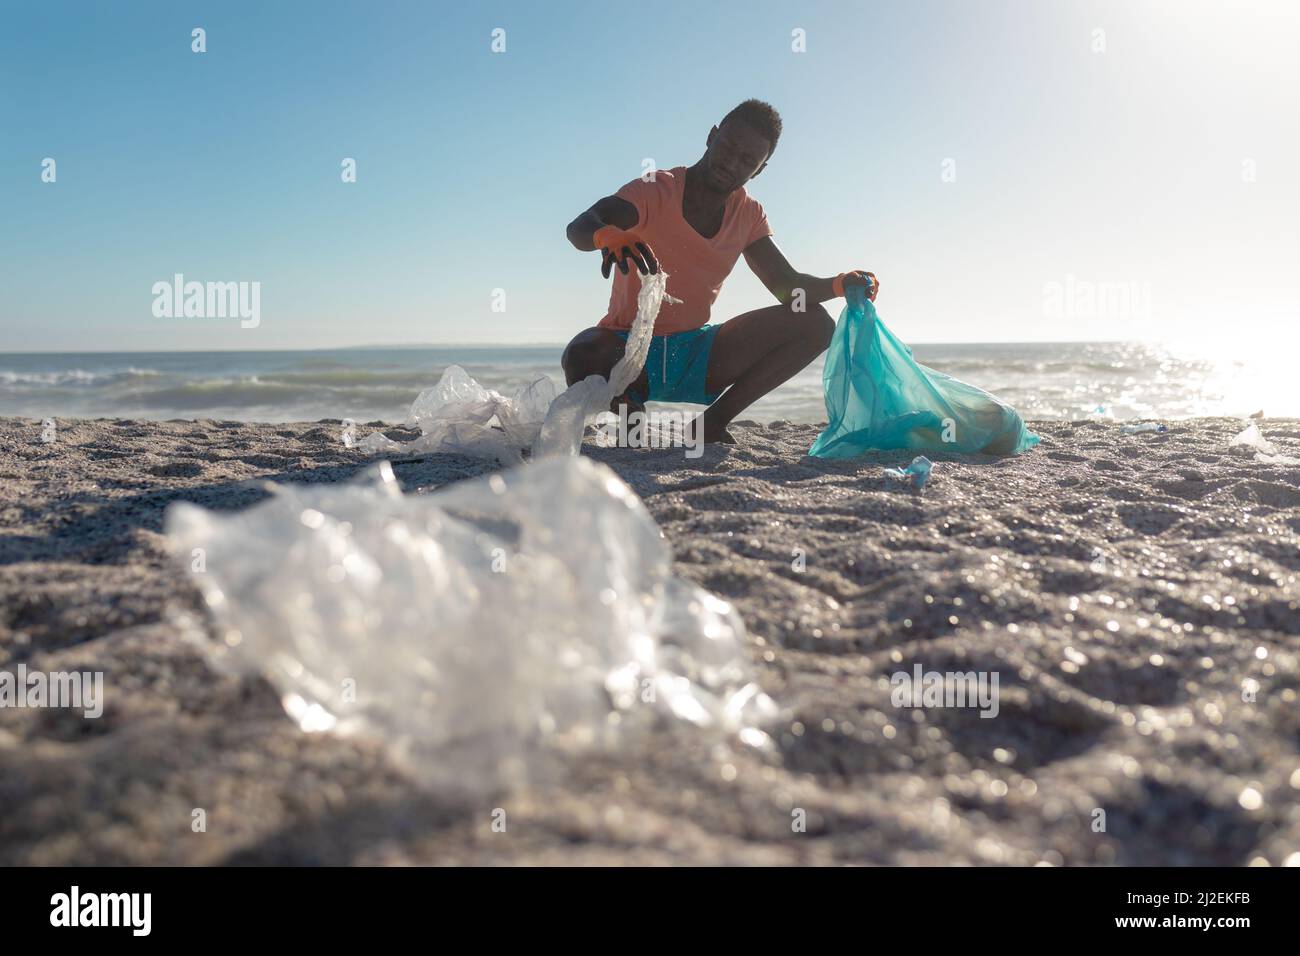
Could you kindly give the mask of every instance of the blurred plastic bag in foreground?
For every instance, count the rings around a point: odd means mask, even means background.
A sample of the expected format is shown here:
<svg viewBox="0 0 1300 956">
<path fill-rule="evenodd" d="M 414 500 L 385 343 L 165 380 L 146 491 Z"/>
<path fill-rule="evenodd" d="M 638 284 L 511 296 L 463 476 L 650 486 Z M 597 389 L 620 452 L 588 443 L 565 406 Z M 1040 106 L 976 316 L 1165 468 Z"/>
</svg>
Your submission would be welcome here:
<svg viewBox="0 0 1300 956">
<path fill-rule="evenodd" d="M 871 304 L 857 288 L 849 290 L 848 302 L 839 319 L 825 362 L 823 379 L 829 424 L 809 450 L 809 455 L 828 458 L 850 458 L 871 450 L 907 449 L 928 452 L 1018 454 L 1039 443 L 1038 436 L 1028 431 L 1019 414 L 987 392 L 917 363 L 910 350 L 887 329 Z"/>
<path fill-rule="evenodd" d="M 353 485 L 280 486 L 270 499 L 239 513 L 217 513 L 189 504 L 174 504 L 165 518 L 168 540 L 188 565 L 193 549 L 204 548 L 206 571 L 193 574 L 216 621 L 218 659 L 238 671 L 263 673 L 279 692 L 286 710 L 304 729 L 376 736 L 420 779 L 434 786 L 470 792 L 547 776 L 561 754 L 622 747 L 668 715 L 723 740 L 734 734 L 749 745 L 767 742 L 760 728 L 777 707 L 751 680 L 742 623 L 729 604 L 672 576 L 670 552 L 640 500 L 610 469 L 582 457 L 533 464 L 426 494 L 402 494 L 386 461 Z"/>
<path fill-rule="evenodd" d="M 359 444 L 360 449 L 373 453 L 418 453 L 449 452 L 496 459 L 509 466 L 523 461 L 522 450 L 531 448 L 534 457 L 578 454 L 588 418 L 609 410 L 610 403 L 641 374 L 650 345 L 654 324 L 663 301 L 678 301 L 665 294 L 667 273 L 643 276 L 638 298 L 638 311 L 622 357 L 612 370 L 609 379 L 594 374 L 557 395 L 552 381 L 543 375 L 510 399 L 480 385 L 460 366 L 449 366 L 435 387 L 422 391 L 412 406 L 406 424 L 421 428 L 422 436 L 410 442 L 397 442 L 376 431 Z"/>
</svg>

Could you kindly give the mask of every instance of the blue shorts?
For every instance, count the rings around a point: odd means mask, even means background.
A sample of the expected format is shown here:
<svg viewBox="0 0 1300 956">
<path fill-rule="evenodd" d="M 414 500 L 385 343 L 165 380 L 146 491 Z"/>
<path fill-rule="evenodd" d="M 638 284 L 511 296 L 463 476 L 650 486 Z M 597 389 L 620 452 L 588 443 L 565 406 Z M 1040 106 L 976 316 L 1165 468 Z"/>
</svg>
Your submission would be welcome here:
<svg viewBox="0 0 1300 956">
<path fill-rule="evenodd" d="M 706 392 L 706 378 L 713 341 L 720 325 L 709 324 L 700 328 L 663 336 L 652 336 L 645 368 L 650 393 L 644 396 L 634 385 L 627 390 L 628 397 L 640 402 L 651 401 L 710 405 L 722 394 Z M 625 343 L 630 333 L 626 331 L 617 331 Z"/>
</svg>

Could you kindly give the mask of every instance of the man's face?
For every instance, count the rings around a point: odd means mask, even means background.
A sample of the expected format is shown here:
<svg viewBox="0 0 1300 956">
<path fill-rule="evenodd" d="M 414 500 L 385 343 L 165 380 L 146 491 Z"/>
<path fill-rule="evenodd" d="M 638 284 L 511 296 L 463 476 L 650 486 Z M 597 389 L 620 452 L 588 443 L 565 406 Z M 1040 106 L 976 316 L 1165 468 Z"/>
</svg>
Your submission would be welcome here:
<svg viewBox="0 0 1300 956">
<path fill-rule="evenodd" d="M 739 188 L 756 175 L 766 164 L 770 144 L 767 139 L 744 121 L 734 119 L 712 130 L 707 141 L 706 155 L 710 186 L 720 192 L 729 193 Z"/>
</svg>

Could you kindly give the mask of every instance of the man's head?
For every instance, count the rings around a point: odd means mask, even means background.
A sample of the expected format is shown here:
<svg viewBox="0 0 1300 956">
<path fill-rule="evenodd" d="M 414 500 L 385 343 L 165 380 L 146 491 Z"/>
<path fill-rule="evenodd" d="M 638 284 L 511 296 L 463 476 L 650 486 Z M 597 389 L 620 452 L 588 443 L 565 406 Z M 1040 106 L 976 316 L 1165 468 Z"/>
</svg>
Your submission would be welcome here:
<svg viewBox="0 0 1300 956">
<path fill-rule="evenodd" d="M 729 112 L 718 125 L 712 128 L 706 141 L 707 147 L 704 159 L 709 173 L 709 186 L 718 191 L 729 193 L 739 188 L 762 171 L 775 148 L 782 128 L 781 115 L 769 104 L 755 98 L 743 102 Z"/>
</svg>

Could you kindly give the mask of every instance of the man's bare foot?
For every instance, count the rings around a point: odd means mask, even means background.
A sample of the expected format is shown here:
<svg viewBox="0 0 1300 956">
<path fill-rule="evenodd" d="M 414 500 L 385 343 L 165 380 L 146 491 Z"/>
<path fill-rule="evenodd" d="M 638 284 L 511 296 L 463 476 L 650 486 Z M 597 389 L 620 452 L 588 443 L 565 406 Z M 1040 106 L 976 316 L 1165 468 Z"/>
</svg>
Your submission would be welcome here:
<svg viewBox="0 0 1300 956">
<path fill-rule="evenodd" d="M 626 406 L 626 416 L 630 418 L 632 413 L 638 412 L 644 415 L 645 411 L 645 407 L 643 403 L 630 398 L 626 393 L 611 400 L 610 411 L 616 415 L 620 415 L 620 406 Z"/>
<path fill-rule="evenodd" d="M 702 436 L 704 443 L 736 444 L 736 440 L 727 429 L 726 424 L 718 425 L 709 421 L 707 413 L 703 417 L 703 431 Z"/>
</svg>

